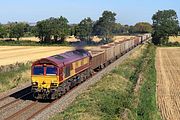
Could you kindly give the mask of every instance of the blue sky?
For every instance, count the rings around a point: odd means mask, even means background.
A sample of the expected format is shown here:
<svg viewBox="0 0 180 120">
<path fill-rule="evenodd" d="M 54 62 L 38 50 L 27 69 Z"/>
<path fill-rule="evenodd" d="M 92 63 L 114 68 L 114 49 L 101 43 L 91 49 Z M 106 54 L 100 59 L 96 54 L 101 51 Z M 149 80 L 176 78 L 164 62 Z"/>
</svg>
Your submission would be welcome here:
<svg viewBox="0 0 180 120">
<path fill-rule="evenodd" d="M 141 21 L 152 22 L 151 18 L 154 13 L 159 10 L 170 9 L 174 9 L 177 13 L 180 19 L 180 0 L 0 0 L 0 23 L 6 23 L 9 21 L 19 21 L 34 22 L 51 17 L 58 17 L 62 15 L 68 19 L 70 23 L 77 23 L 81 20 L 86 17 L 90 17 L 94 20 L 97 20 L 104 10 L 110 10 L 116 13 L 117 13 L 117 22 L 119 22 L 122 24 L 127 24 L 132 25 L 136 23 Z"/>
</svg>

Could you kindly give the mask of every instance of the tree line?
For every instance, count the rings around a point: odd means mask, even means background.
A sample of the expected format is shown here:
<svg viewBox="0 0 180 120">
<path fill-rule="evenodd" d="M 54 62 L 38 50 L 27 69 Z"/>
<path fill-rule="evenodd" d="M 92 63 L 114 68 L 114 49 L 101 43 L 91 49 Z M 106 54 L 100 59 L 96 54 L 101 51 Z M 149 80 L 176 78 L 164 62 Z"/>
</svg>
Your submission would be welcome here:
<svg viewBox="0 0 180 120">
<path fill-rule="evenodd" d="M 27 23 L 23 22 L 10 22 L 4 25 L 0 24 L 0 38 L 17 38 L 18 41 L 20 37 L 29 36 L 35 36 L 39 38 L 41 42 L 49 43 L 52 42 L 63 42 L 66 37 L 74 35 L 75 37 L 80 39 L 81 40 L 91 40 L 91 36 L 99 36 L 102 38 L 106 39 L 112 37 L 113 35 L 126 34 L 143 33 L 147 33 L 152 32 L 152 25 L 146 22 L 140 22 L 133 26 L 124 25 L 120 25 L 122 24 L 116 22 L 116 13 L 115 13 L 111 11 L 104 11 L 101 16 L 98 20 L 94 21 L 89 17 L 85 18 L 77 24 L 69 24 L 69 23 L 68 19 L 62 16 L 56 18 L 52 17 L 48 19 L 42 20 L 37 22 L 35 26 L 31 26 Z"/>
<path fill-rule="evenodd" d="M 175 11 L 171 9 L 169 10 L 164 10 L 160 11 L 160 10 L 157 12 L 152 16 L 153 23 L 153 27 L 152 38 L 153 36 L 152 42 L 157 45 L 167 45 L 169 43 L 168 39 L 169 41 L 169 36 L 178 36 L 180 30 L 179 23 L 176 11 Z"/>
</svg>

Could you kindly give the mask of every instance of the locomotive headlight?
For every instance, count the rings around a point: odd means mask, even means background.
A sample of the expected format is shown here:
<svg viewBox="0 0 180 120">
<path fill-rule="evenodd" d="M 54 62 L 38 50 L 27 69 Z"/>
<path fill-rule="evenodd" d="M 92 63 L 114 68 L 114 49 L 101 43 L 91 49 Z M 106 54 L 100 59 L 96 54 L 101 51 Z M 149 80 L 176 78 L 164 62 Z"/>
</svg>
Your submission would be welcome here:
<svg viewBox="0 0 180 120">
<path fill-rule="evenodd" d="M 39 83 L 35 82 L 32 82 L 32 85 L 37 85 Z"/>
</svg>

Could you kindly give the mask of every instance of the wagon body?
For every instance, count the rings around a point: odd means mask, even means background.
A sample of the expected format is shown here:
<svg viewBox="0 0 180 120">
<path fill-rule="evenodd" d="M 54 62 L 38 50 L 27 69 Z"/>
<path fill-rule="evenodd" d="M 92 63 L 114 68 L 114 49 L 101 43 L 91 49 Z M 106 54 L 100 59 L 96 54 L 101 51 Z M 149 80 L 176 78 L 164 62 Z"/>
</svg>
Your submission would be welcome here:
<svg viewBox="0 0 180 120">
<path fill-rule="evenodd" d="M 91 67 L 92 69 L 96 69 L 104 64 L 106 61 L 105 56 L 106 58 L 105 53 L 105 51 L 101 50 L 92 50 L 88 51 L 90 52 L 92 58 L 91 59 Z"/>
<path fill-rule="evenodd" d="M 102 48 L 105 52 L 105 58 L 106 62 L 112 62 L 112 61 L 114 58 L 115 57 L 114 52 L 114 47 L 112 46 L 107 45 L 103 45 L 102 47 L 101 45 L 101 50 Z"/>
<path fill-rule="evenodd" d="M 118 57 L 121 55 L 121 42 L 115 42 L 115 56 Z"/>
</svg>

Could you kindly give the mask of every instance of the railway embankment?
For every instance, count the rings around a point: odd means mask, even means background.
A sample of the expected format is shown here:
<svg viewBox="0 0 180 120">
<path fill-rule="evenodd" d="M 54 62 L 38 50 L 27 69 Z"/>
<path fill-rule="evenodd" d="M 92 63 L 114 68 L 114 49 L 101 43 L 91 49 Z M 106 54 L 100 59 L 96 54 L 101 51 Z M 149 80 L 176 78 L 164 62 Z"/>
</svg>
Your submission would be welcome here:
<svg viewBox="0 0 180 120">
<path fill-rule="evenodd" d="M 18 63 L 4 66 L 0 66 L 0 94 L 1 92 L 0 96 L 2 93 L 2 92 L 6 92 L 11 89 L 23 84 L 27 83 L 30 79 L 30 70 L 31 62 L 26 62 L 28 63 Z"/>
<path fill-rule="evenodd" d="M 155 54 L 155 50 L 156 48 L 152 45 L 143 45 L 126 60 L 109 73 L 106 75 L 104 75 L 102 79 L 94 85 L 89 88 L 89 89 L 84 91 L 83 94 L 79 95 L 69 108 L 68 107 L 65 111 L 58 114 L 50 119 L 56 120 L 61 119 L 119 119 L 117 118 L 126 119 L 144 119 L 148 120 L 155 119 L 160 119 L 159 114 L 156 105 L 155 86 L 156 80 L 156 73 L 154 64 Z"/>
</svg>

